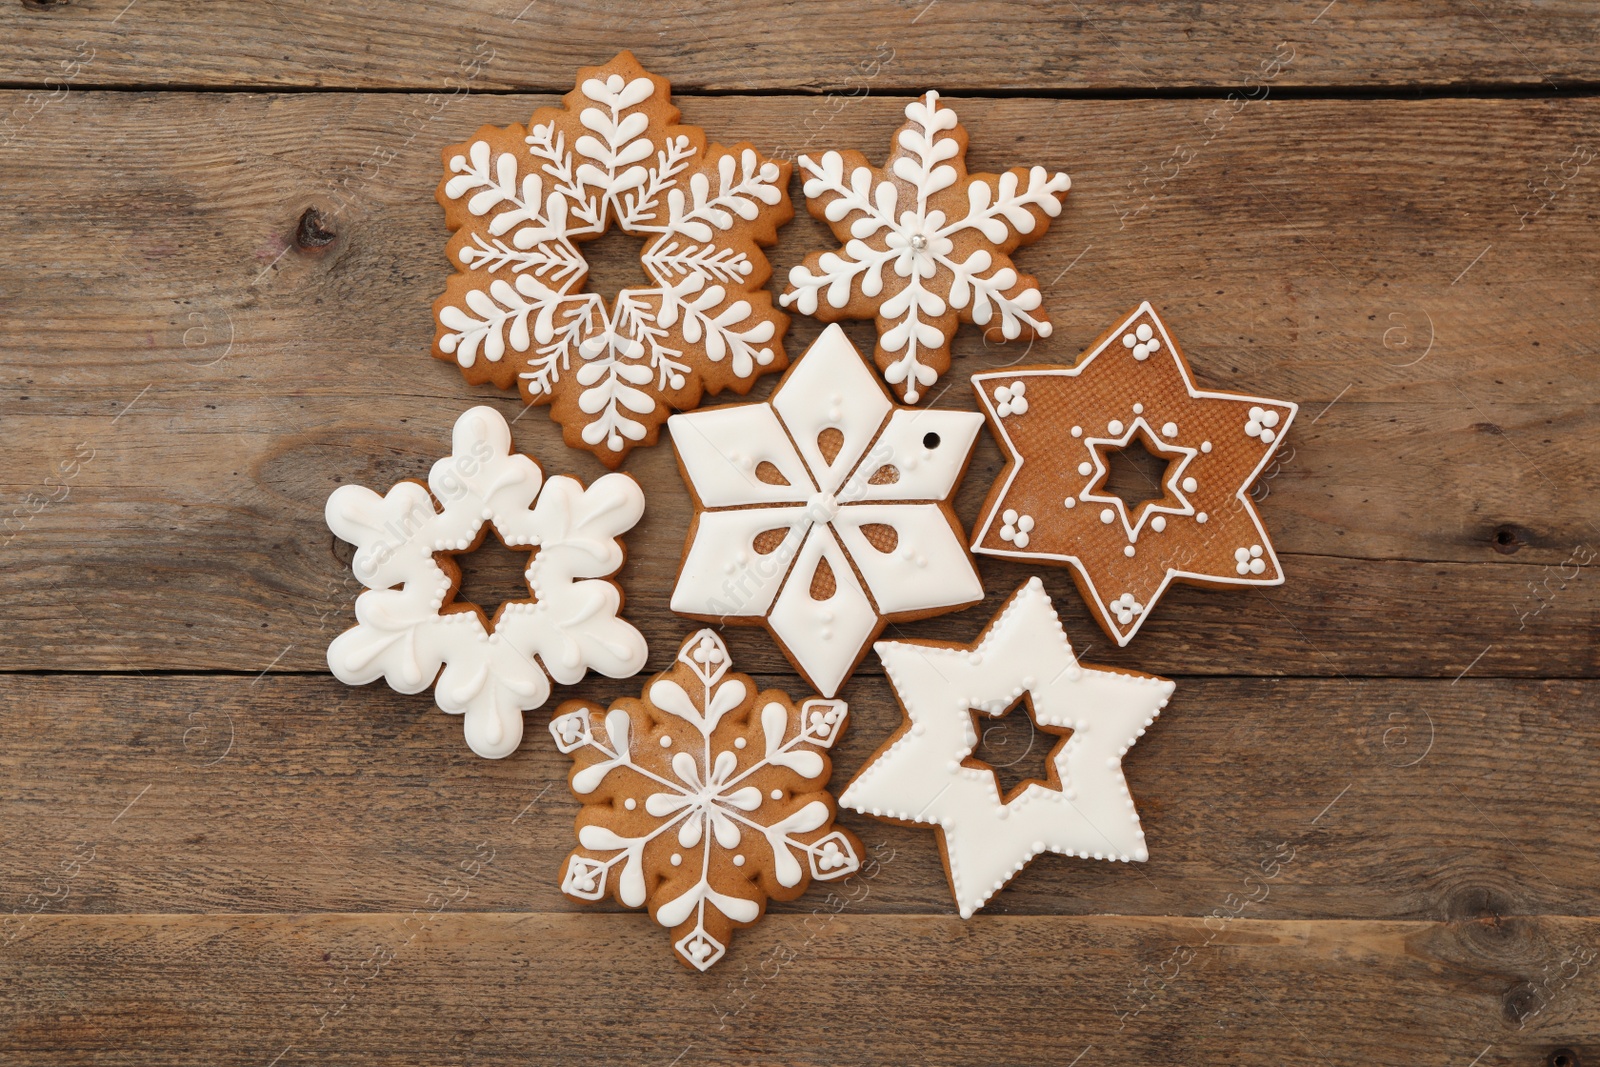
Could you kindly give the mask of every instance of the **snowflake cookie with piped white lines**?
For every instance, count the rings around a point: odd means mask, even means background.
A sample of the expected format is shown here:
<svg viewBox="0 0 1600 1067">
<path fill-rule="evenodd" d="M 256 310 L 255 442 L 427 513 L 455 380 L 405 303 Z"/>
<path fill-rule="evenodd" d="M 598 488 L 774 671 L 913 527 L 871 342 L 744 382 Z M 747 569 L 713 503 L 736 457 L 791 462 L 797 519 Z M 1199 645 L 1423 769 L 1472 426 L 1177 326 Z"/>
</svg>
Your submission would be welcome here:
<svg viewBox="0 0 1600 1067">
<path fill-rule="evenodd" d="M 673 611 L 707 621 L 759 623 L 766 626 L 802 675 L 825 696 L 834 696 L 884 626 L 970 606 L 983 598 L 982 587 L 949 500 L 967 465 L 983 418 L 974 412 L 898 408 L 837 324 L 830 326 L 785 375 L 768 403 L 732 405 L 673 416 L 669 425 L 682 472 L 697 505 L 671 604 Z"/>
<path fill-rule="evenodd" d="M 874 356 L 886 380 L 907 404 L 914 404 L 949 366 L 951 341 L 961 320 L 979 325 L 992 341 L 1048 337 L 1051 331 L 1036 278 L 1017 272 L 1009 256 L 1021 245 L 1036 241 L 1060 212 L 1071 183 L 1066 173 L 1049 174 L 1043 167 L 1014 168 L 1002 174 L 968 173 L 965 162 L 968 136 L 953 110 L 933 91 L 905 106 L 906 124 L 897 131 L 891 155 L 883 168 L 872 167 L 861 152 L 829 151 L 816 158 L 799 156 L 809 212 L 828 224 L 844 246 L 836 251 L 812 254 L 792 269 L 781 303 L 827 322 L 848 318 L 875 318 L 880 339 Z"/>
<path fill-rule="evenodd" d="M 732 930 L 756 922 L 769 899 L 790 900 L 804 892 L 811 879 L 834 880 L 858 870 L 861 845 L 851 833 L 834 827 L 835 802 L 825 788 L 832 771 L 828 751 L 844 731 L 849 713 L 843 701 L 815 698 L 796 703 L 779 690 L 758 691 L 750 676 L 732 672 L 728 649 L 712 630 L 701 630 L 687 637 L 672 667 L 647 682 L 641 699 L 621 698 L 607 710 L 581 700 L 564 703 L 549 727 L 559 749 L 575 760 L 569 786 L 583 805 L 577 819 L 578 848 L 568 858 L 561 890 L 575 899 L 595 902 L 609 893 L 627 907 L 647 906 L 654 920 L 671 931 L 678 956 L 685 964 L 704 972 L 725 955 Z"/>
<path fill-rule="evenodd" d="M 990 492 L 973 535 L 973 552 L 1072 567 L 1075 583 L 1103 629 L 1119 645 L 1126 645 L 1139 630 L 1170 582 L 1176 581 L 1212 587 L 1282 584 L 1283 573 L 1248 492 L 1270 462 L 1298 408 L 1291 402 L 1196 389 L 1187 362 L 1148 301 L 1097 340 L 1074 366 L 1022 366 L 973 376 L 973 387 L 1009 462 Z M 1142 448 L 1166 465 L 1143 499 L 1132 505 L 1108 486 L 1109 456 L 1128 448 Z"/>
<path fill-rule="evenodd" d="M 463 412 L 454 425 L 452 454 L 433 464 L 426 482 L 403 480 L 382 496 L 362 486 L 343 485 L 330 494 L 324 514 L 334 534 L 355 546 L 353 573 L 367 587 L 354 601 L 358 625 L 335 638 L 326 652 L 331 671 L 347 685 L 367 684 L 381 677 L 396 691 L 413 695 L 433 685 L 436 704 L 444 711 L 462 715 L 466 743 L 480 756 L 499 759 L 516 750 L 523 733 L 523 712 L 540 707 L 550 695 L 550 680 L 571 685 L 591 669 L 613 678 L 632 676 L 644 666 L 648 649 L 640 632 L 620 617 L 622 590 L 609 579 L 625 561 L 620 538 L 642 515 L 644 500 L 640 486 L 626 474 L 608 474 L 586 489 L 574 478 L 559 476 L 545 480 L 536 462 L 513 451 L 509 427 L 497 410 L 481 406 Z M 462 576 L 454 557 L 476 550 L 491 528 L 505 546 L 530 552 L 524 575 L 529 597 L 503 603 L 491 619 L 480 606 L 455 600 Z"/>
<path fill-rule="evenodd" d="M 925 641 L 879 642 L 875 647 L 902 708 L 905 720 L 841 793 L 840 805 L 898 823 L 931 825 L 940 832 L 941 853 L 961 917 L 969 918 L 1041 852 L 1095 859 L 1144 862 L 1149 856 L 1136 807 L 1122 771 L 1121 760 L 1164 708 L 1175 684 L 1154 676 L 1081 664 L 1038 577 L 1019 588 L 974 644 L 962 646 Z M 1046 762 L 1046 780 L 1030 779 L 1003 793 L 995 768 L 974 758 L 981 720 L 1018 713 L 1020 703 L 1052 747 Z"/>
<path fill-rule="evenodd" d="M 787 365 L 780 340 L 789 322 L 764 288 L 771 269 L 761 250 L 794 215 L 787 188 L 791 165 L 763 158 L 749 143 L 708 146 L 700 128 L 680 125 L 667 81 L 647 72 L 625 51 L 603 67 L 584 68 L 561 108 L 540 108 L 527 126 L 481 127 L 471 140 L 444 149 L 445 174 L 435 194 L 454 233 L 446 252 L 457 269 L 434 307 L 437 329 L 433 355 L 458 364 L 468 382 L 518 388 L 529 404 L 549 404 L 569 446 L 589 450 L 614 469 L 636 444 L 653 444 L 669 411 L 695 408 L 704 392 L 747 392 L 758 375 Z M 644 239 L 639 261 L 649 286 L 623 289 L 609 307 L 602 295 L 584 290 L 589 268 L 582 246 L 613 228 Z"/>
</svg>

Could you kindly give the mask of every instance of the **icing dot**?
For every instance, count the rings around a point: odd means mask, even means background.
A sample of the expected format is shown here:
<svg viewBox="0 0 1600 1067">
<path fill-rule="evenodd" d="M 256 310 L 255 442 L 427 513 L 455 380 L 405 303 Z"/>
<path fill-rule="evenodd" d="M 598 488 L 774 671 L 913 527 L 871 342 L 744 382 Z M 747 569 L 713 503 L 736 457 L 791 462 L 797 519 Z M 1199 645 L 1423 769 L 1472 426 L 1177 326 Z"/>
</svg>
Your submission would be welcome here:
<svg viewBox="0 0 1600 1067">
<path fill-rule="evenodd" d="M 1081 426 L 1076 425 L 1072 427 L 1070 432 L 1072 437 L 1076 438 L 1082 436 L 1082 430 Z"/>
<path fill-rule="evenodd" d="M 1142 414 L 1144 410 L 1144 407 L 1142 403 L 1135 403 L 1132 407 L 1133 412 L 1136 414 Z"/>
<path fill-rule="evenodd" d="M 734 748 L 742 750 L 747 746 L 747 740 L 743 737 L 739 737 L 734 740 Z"/>
<path fill-rule="evenodd" d="M 1147 323 L 1140 323 L 1135 332 L 1139 342 L 1148 342 L 1153 335 L 1153 328 Z"/>
<path fill-rule="evenodd" d="M 1203 524 L 1208 521 L 1208 516 L 1206 512 L 1201 512 L 1196 515 L 1196 521 Z"/>
<path fill-rule="evenodd" d="M 741 854 L 735 854 L 732 861 L 735 866 L 742 867 L 746 862 L 745 857 Z"/>
<path fill-rule="evenodd" d="M 1165 516 L 1158 515 L 1153 518 L 1150 524 L 1152 529 L 1158 533 L 1164 531 L 1166 527 L 1166 521 Z"/>
<path fill-rule="evenodd" d="M 1069 497 L 1064 500 L 1064 506 L 1069 509 L 1075 508 L 1077 502 L 1075 498 Z"/>
<path fill-rule="evenodd" d="M 1134 556 L 1136 551 L 1134 546 L 1132 544 L 1125 546 L 1124 551 L 1125 556 L 1130 558 Z"/>
<path fill-rule="evenodd" d="M 1093 469 L 1092 465 L 1086 461 L 1079 464 L 1077 469 L 1079 476 L 1088 476 Z"/>
<path fill-rule="evenodd" d="M 682 856 L 678 853 L 673 853 L 670 857 L 670 862 L 675 866 L 681 865 L 682 861 Z"/>
<path fill-rule="evenodd" d="M 1175 423 L 1169 421 L 1164 424 L 1161 430 L 1162 435 L 1168 437 L 1175 437 L 1178 431 Z"/>
<path fill-rule="evenodd" d="M 1122 342 L 1126 348 L 1133 348 L 1137 343 L 1137 337 L 1132 333 L 1123 335 Z"/>
<path fill-rule="evenodd" d="M 1014 525 L 1018 519 L 1018 513 L 1013 509 L 1006 509 L 1002 514 L 1003 523 L 1007 525 Z"/>
<path fill-rule="evenodd" d="M 782 789 L 772 789 L 769 795 L 772 800 L 781 800 L 783 795 Z"/>
<path fill-rule="evenodd" d="M 624 802 L 624 807 L 630 811 L 635 810 L 637 806 L 637 801 L 633 798 L 629 797 Z"/>
<path fill-rule="evenodd" d="M 1119 435 L 1124 431 L 1124 426 L 1122 422 L 1118 420 L 1112 420 L 1108 425 L 1108 432 L 1113 435 Z"/>
<path fill-rule="evenodd" d="M 1113 522 L 1115 518 L 1115 512 L 1110 508 L 1104 508 L 1100 514 L 1101 521 L 1105 524 L 1109 524 Z"/>
<path fill-rule="evenodd" d="M 1198 487 L 1197 481 L 1192 477 L 1187 477 L 1182 481 L 1182 486 L 1185 492 L 1195 492 Z"/>
<path fill-rule="evenodd" d="M 673 389 L 680 389 L 684 387 L 685 383 L 685 379 L 683 375 L 675 373 L 669 379 L 670 384 Z"/>
<path fill-rule="evenodd" d="M 660 740 L 661 747 L 666 748 L 671 747 L 672 741 L 671 736 L 663 735 Z"/>
<path fill-rule="evenodd" d="M 1201 448 L 1201 452 L 1209 454 L 1212 450 L 1212 443 L 1208 440 L 1202 442 Z"/>
</svg>

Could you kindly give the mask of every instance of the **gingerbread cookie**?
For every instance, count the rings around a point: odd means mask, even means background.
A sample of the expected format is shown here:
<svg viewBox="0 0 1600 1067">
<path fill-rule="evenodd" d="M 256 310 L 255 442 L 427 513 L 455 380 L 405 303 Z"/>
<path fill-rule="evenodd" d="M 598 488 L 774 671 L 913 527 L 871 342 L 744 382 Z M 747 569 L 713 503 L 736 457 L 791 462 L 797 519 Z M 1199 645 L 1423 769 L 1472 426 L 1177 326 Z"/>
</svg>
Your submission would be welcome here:
<svg viewBox="0 0 1600 1067">
<path fill-rule="evenodd" d="M 910 405 L 949 367 L 951 341 L 960 320 L 980 325 L 992 341 L 1048 337 L 1051 329 L 1036 279 L 1016 271 L 1009 256 L 1018 246 L 1037 240 L 1060 211 L 1071 182 L 1065 173 L 1048 174 L 1044 167 L 1015 168 L 1002 174 L 968 174 L 965 163 L 968 136 L 953 111 L 931 92 L 905 106 L 906 124 L 895 134 L 893 151 L 883 168 L 871 167 L 862 153 L 829 151 L 819 158 L 799 157 L 809 212 L 827 222 L 844 246 L 838 251 L 812 254 L 792 270 L 781 303 L 828 322 L 849 318 L 875 318 L 879 337 L 875 358 L 886 379 Z"/>
<path fill-rule="evenodd" d="M 732 405 L 672 417 L 669 423 L 681 470 L 697 507 L 670 606 L 675 612 L 713 622 L 747 622 L 765 625 L 806 680 L 826 696 L 834 696 L 885 623 L 920 618 L 966 607 L 982 599 L 982 588 L 949 501 L 969 459 L 982 418 L 975 412 L 898 409 L 839 326 L 831 325 L 786 374 L 767 404 Z"/>
<path fill-rule="evenodd" d="M 1097 340 L 1075 365 L 1020 367 L 976 375 L 971 379 L 992 430 L 1008 454 L 1008 464 L 989 494 L 972 541 L 975 553 L 1071 566 L 1075 582 L 1105 632 L 1120 645 L 1127 645 L 1172 580 L 1213 587 L 1281 584 L 1284 575 L 1247 492 L 1270 461 L 1298 408 L 1291 402 L 1196 389 L 1187 363 L 1148 301 Z M 1168 463 L 1157 492 L 1134 508 L 1105 488 L 1108 453 L 1140 445 Z"/>
<path fill-rule="evenodd" d="M 446 173 L 436 193 L 452 232 L 447 255 L 458 270 L 435 305 L 435 357 L 456 362 L 469 382 L 518 387 L 529 404 L 549 404 L 569 446 L 589 450 L 612 469 L 638 444 L 653 444 L 669 410 L 695 408 L 705 391 L 746 393 L 758 375 L 787 365 L 780 340 L 789 323 L 763 288 L 771 269 L 759 246 L 775 242 L 776 228 L 794 217 L 787 189 L 791 165 L 763 158 L 747 143 L 708 146 L 700 128 L 680 125 L 667 81 L 647 72 L 625 51 L 603 67 L 583 68 L 563 108 L 540 108 L 527 126 L 482 127 L 471 140 L 443 150 Z M 581 246 L 613 227 L 645 239 L 640 262 L 651 286 L 620 291 L 612 305 L 583 287 L 589 271 Z"/>
<path fill-rule="evenodd" d="M 1121 768 L 1122 758 L 1164 708 L 1175 684 L 1155 676 L 1080 664 L 1039 579 L 1034 577 L 1013 595 L 974 645 L 958 646 L 926 641 L 881 642 L 875 646 L 903 710 L 904 721 L 841 794 L 840 805 L 902 824 L 925 824 L 938 828 L 945 867 L 962 918 L 969 918 L 1041 852 L 1086 858 L 1144 862 L 1148 855 L 1141 824 Z M 980 719 L 1018 713 L 1020 701 L 1052 748 L 1047 761 L 1047 781 L 1029 780 L 1003 796 L 994 768 L 973 758 Z"/>
<path fill-rule="evenodd" d="M 797 704 L 779 690 L 758 691 L 750 676 L 731 672 L 727 648 L 712 630 L 700 630 L 685 641 L 672 668 L 649 680 L 642 699 L 621 698 L 607 711 L 581 700 L 564 703 L 549 727 L 559 749 L 574 759 L 569 786 L 583 805 L 577 820 L 578 847 L 568 860 L 561 890 L 579 901 L 596 901 L 610 892 L 626 907 L 647 905 L 653 918 L 671 931 L 681 961 L 703 972 L 723 956 L 733 929 L 756 922 L 769 899 L 791 900 L 803 893 L 811 879 L 836 880 L 859 869 L 860 844 L 849 832 L 832 827 L 836 806 L 826 787 L 832 768 L 826 753 L 847 726 L 847 707 L 842 701 L 814 698 Z"/>
<path fill-rule="evenodd" d="M 334 675 L 347 684 L 364 684 L 382 677 L 399 693 L 414 694 L 433 685 L 436 704 L 447 713 L 463 714 L 466 742 L 480 756 L 500 759 L 515 750 L 523 734 L 522 712 L 541 706 L 550 694 L 550 679 L 571 685 L 592 669 L 610 677 L 631 676 L 643 667 L 648 651 L 641 633 L 620 617 L 621 588 L 606 579 L 621 567 L 625 554 L 618 538 L 641 517 L 645 499 L 635 480 L 623 474 L 608 474 L 586 489 L 574 478 L 559 476 L 545 481 L 536 462 L 513 451 L 508 424 L 495 409 L 475 406 L 455 422 L 452 454 L 434 463 L 426 482 L 402 480 L 383 497 L 361 486 L 342 485 L 328 497 L 325 520 L 336 535 L 356 547 L 352 570 L 366 588 L 355 600 L 357 625 L 332 641 L 326 656 Z M 491 526 L 505 546 L 528 549 L 528 598 L 502 604 L 491 620 L 477 605 L 455 602 L 461 574 L 452 557 L 476 550 Z"/>
</svg>

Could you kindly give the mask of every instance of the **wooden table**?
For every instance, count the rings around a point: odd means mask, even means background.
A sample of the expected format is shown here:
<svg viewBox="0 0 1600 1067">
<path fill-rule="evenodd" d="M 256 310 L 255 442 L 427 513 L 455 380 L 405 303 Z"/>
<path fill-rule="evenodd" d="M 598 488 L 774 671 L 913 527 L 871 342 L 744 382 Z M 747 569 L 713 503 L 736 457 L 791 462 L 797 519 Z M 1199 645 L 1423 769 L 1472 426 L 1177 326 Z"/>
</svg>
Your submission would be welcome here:
<svg viewBox="0 0 1600 1067">
<path fill-rule="evenodd" d="M 1582 0 L 1263 0 L 1250 4 L 1055 2 L 601 3 L 14 0 L 0 8 L 3 353 L 0 590 L 0 1062 L 22 1064 L 1202 1064 L 1600 1064 L 1600 587 L 1597 532 L 1600 14 Z M 1041 279 L 1057 333 L 1028 352 L 962 330 L 945 405 L 970 407 L 965 375 L 1018 360 L 1069 361 L 1120 313 L 1150 298 L 1185 345 L 1203 385 L 1291 398 L 1302 405 L 1280 463 L 1257 493 L 1289 582 L 1258 593 L 1174 589 L 1129 649 L 1107 647 L 1062 570 L 1041 575 L 1088 659 L 1175 677 L 1172 705 L 1126 760 L 1153 855 L 1138 866 L 1041 858 L 970 922 L 957 918 L 931 833 L 844 815 L 880 862 L 842 887 L 775 906 L 708 975 L 688 972 L 644 914 L 573 904 L 557 891 L 576 806 L 539 711 L 514 758 L 478 760 L 429 698 L 334 682 L 323 652 L 351 619 L 350 555 L 321 518 L 331 488 L 422 476 L 468 404 L 521 405 L 429 358 L 430 304 L 446 277 L 437 152 L 482 124 L 520 121 L 624 46 L 674 83 L 687 122 L 776 151 L 854 146 L 880 158 L 909 95 L 936 86 L 960 108 L 976 169 L 1040 163 L 1073 176 L 1067 211 L 1019 261 Z M 658 671 L 691 625 L 665 608 L 690 509 L 665 444 L 628 460 L 650 495 L 621 580 Z M 855 721 L 836 756 L 842 783 L 899 719 L 872 656 L 846 690 Z M 910 636 L 967 641 L 1031 569 L 985 558 L 986 605 L 902 629 Z M 515 428 L 548 473 L 601 474 L 538 410 Z M 798 692 L 801 685 L 760 630 L 726 631 L 738 665 Z M 957 502 L 970 525 L 1001 458 L 986 434 Z M 772 253 L 779 274 L 829 237 L 803 212 Z M 600 286 L 624 284 L 634 249 L 607 238 L 596 257 Z M 601 700 L 636 691 L 636 683 L 589 679 L 570 693 Z M 467 582 L 504 584 L 504 561 L 489 560 Z M 788 347 L 803 352 L 819 324 L 798 318 Z"/>
</svg>

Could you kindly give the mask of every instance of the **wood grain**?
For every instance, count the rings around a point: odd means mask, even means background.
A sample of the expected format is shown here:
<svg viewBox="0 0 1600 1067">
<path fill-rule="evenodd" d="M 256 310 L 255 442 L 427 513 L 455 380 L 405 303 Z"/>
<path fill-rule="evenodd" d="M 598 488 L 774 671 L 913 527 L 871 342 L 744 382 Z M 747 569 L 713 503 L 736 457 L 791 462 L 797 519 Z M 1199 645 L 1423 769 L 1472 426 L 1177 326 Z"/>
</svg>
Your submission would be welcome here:
<svg viewBox="0 0 1600 1067">
<path fill-rule="evenodd" d="M 426 695 L 404 697 L 376 684 L 351 690 L 325 677 L 125 677 L 0 675 L 0 824 L 8 827 L 0 861 L 0 915 L 49 901 L 49 910 L 98 913 L 404 911 L 482 843 L 497 854 L 495 878 L 474 890 L 475 909 L 589 912 L 556 891 L 578 808 L 565 783 L 570 764 L 549 742 L 548 711 L 531 713 L 522 749 L 505 761 L 484 761 L 465 749 L 459 720 L 437 710 Z M 992 902 L 985 914 L 1207 914 L 1232 898 L 1253 895 L 1251 917 L 1464 920 L 1547 913 L 1600 915 L 1600 858 L 1591 846 L 1600 815 L 1600 689 L 1595 682 L 1181 679 L 1168 709 L 1126 761 L 1153 855 L 1147 864 L 1124 865 L 1041 857 Z M 889 864 L 863 911 L 950 915 L 953 905 L 931 830 L 894 826 L 847 811 L 840 818 Z M 835 754 L 839 788 L 901 720 L 884 679 L 857 678 L 845 689 L 854 720 Z M 1043 760 L 1023 718 L 985 737 L 989 757 L 1020 775 Z M 638 691 L 637 682 L 588 681 L 574 692 L 604 703 Z M 63 862 L 86 846 L 95 856 L 60 896 Z M 826 890 L 820 890 L 774 911 L 807 911 Z M 802 695 L 792 674 L 761 679 Z M 1270 880 L 1260 872 L 1276 856 L 1283 870 Z"/>
<path fill-rule="evenodd" d="M 30 0 L 0 9 L 0 70 L 11 84 L 75 79 L 79 85 L 457 89 L 567 90 L 575 67 L 601 63 L 625 47 L 681 90 L 920 91 L 930 87 L 1028 93 L 1044 90 L 1116 91 L 1227 86 L 1257 92 L 1256 76 L 1281 42 L 1294 47 L 1284 84 L 1364 89 L 1392 86 L 1569 85 L 1600 80 L 1600 16 L 1583 1 L 1389 0 L 1360 4 L 1272 0 L 1229 6 L 1225 15 L 1178 0 L 1133 5 L 1097 0 L 873 0 L 780 5 L 723 0 L 664 5 L 631 0 L 556 4 L 542 0 L 479 0 L 421 7 L 396 1 L 333 5 L 294 0 L 266 5 L 237 0 L 129 4 L 127 0 Z"/>
<path fill-rule="evenodd" d="M 1590 356 L 1594 276 L 1600 257 L 1587 169 L 1536 202 L 1518 182 L 1564 160 L 1600 116 L 1600 102 L 1523 100 L 1275 101 L 1251 106 L 1208 135 L 1214 101 L 962 101 L 977 167 L 1030 161 L 1068 169 L 1076 182 L 1065 216 L 1021 260 L 1043 280 L 1058 332 L 1032 348 L 991 346 L 966 327 L 942 405 L 972 406 L 964 375 L 1017 360 L 1069 360 L 1111 319 L 1147 296 L 1156 300 L 1206 385 L 1268 391 L 1304 407 L 1261 508 L 1290 575 L 1287 586 L 1257 594 L 1173 593 L 1134 647 L 1105 660 L 1168 673 L 1346 674 L 1592 676 L 1600 667 L 1593 625 L 1600 590 L 1580 564 L 1593 558 L 1597 364 Z M 445 278 L 435 148 L 484 122 L 523 118 L 548 97 L 468 98 L 438 113 L 410 95 L 232 95 L 73 93 L 39 114 L 26 132 L 29 148 L 0 153 L 0 171 L 20 223 L 0 267 L 9 313 L 0 324 L 8 462 L 0 473 L 0 515 L 12 516 L 0 589 L 9 610 L 0 655 L 14 669 L 321 669 L 325 643 L 348 617 L 347 558 L 321 522 L 327 492 L 344 481 L 379 487 L 426 472 L 461 409 L 493 395 L 428 357 L 428 304 Z M 651 488 L 647 518 L 629 538 L 628 610 L 655 644 L 675 644 L 684 627 L 664 611 L 689 509 L 667 447 L 642 450 L 626 467 Z M 686 116 L 727 141 L 801 127 L 816 102 L 790 97 L 697 99 Z M 871 98 L 839 112 L 826 143 L 885 144 L 904 101 Z M 596 477 L 599 465 L 568 449 L 539 410 L 517 422 L 518 441 L 552 471 Z M 1028 571 L 984 562 L 989 607 L 906 628 L 917 636 L 964 639 Z M 802 212 L 773 253 L 779 272 L 830 239 Z M 985 438 L 957 503 L 969 525 L 1000 457 Z M 1076 634 L 1090 632 L 1064 572 L 1046 574 Z M 634 250 L 606 241 L 596 262 L 620 270 Z M 800 352 L 818 327 L 800 319 L 789 341 Z"/>
<path fill-rule="evenodd" d="M 419 899 L 417 912 L 371 915 L 42 917 L 0 955 L 0 974 L 9 986 L 26 975 L 26 991 L 6 1003 L 6 1046 L 29 1064 L 269 1064 L 391 1064 L 395 1062 L 618 1064 L 700 1063 L 1028 1065 L 1119 1064 L 1349 1065 L 1433 1062 L 1524 1067 L 1565 1046 L 1586 1058 L 1600 1051 L 1600 1001 L 1593 958 L 1600 920 L 1536 918 L 1466 923 L 1233 920 L 1214 931 L 1190 918 L 1060 917 L 908 917 L 858 914 L 842 896 L 836 914 L 773 916 L 748 932 L 720 975 L 664 965 L 665 936 L 639 915 L 436 914 Z"/>
</svg>

